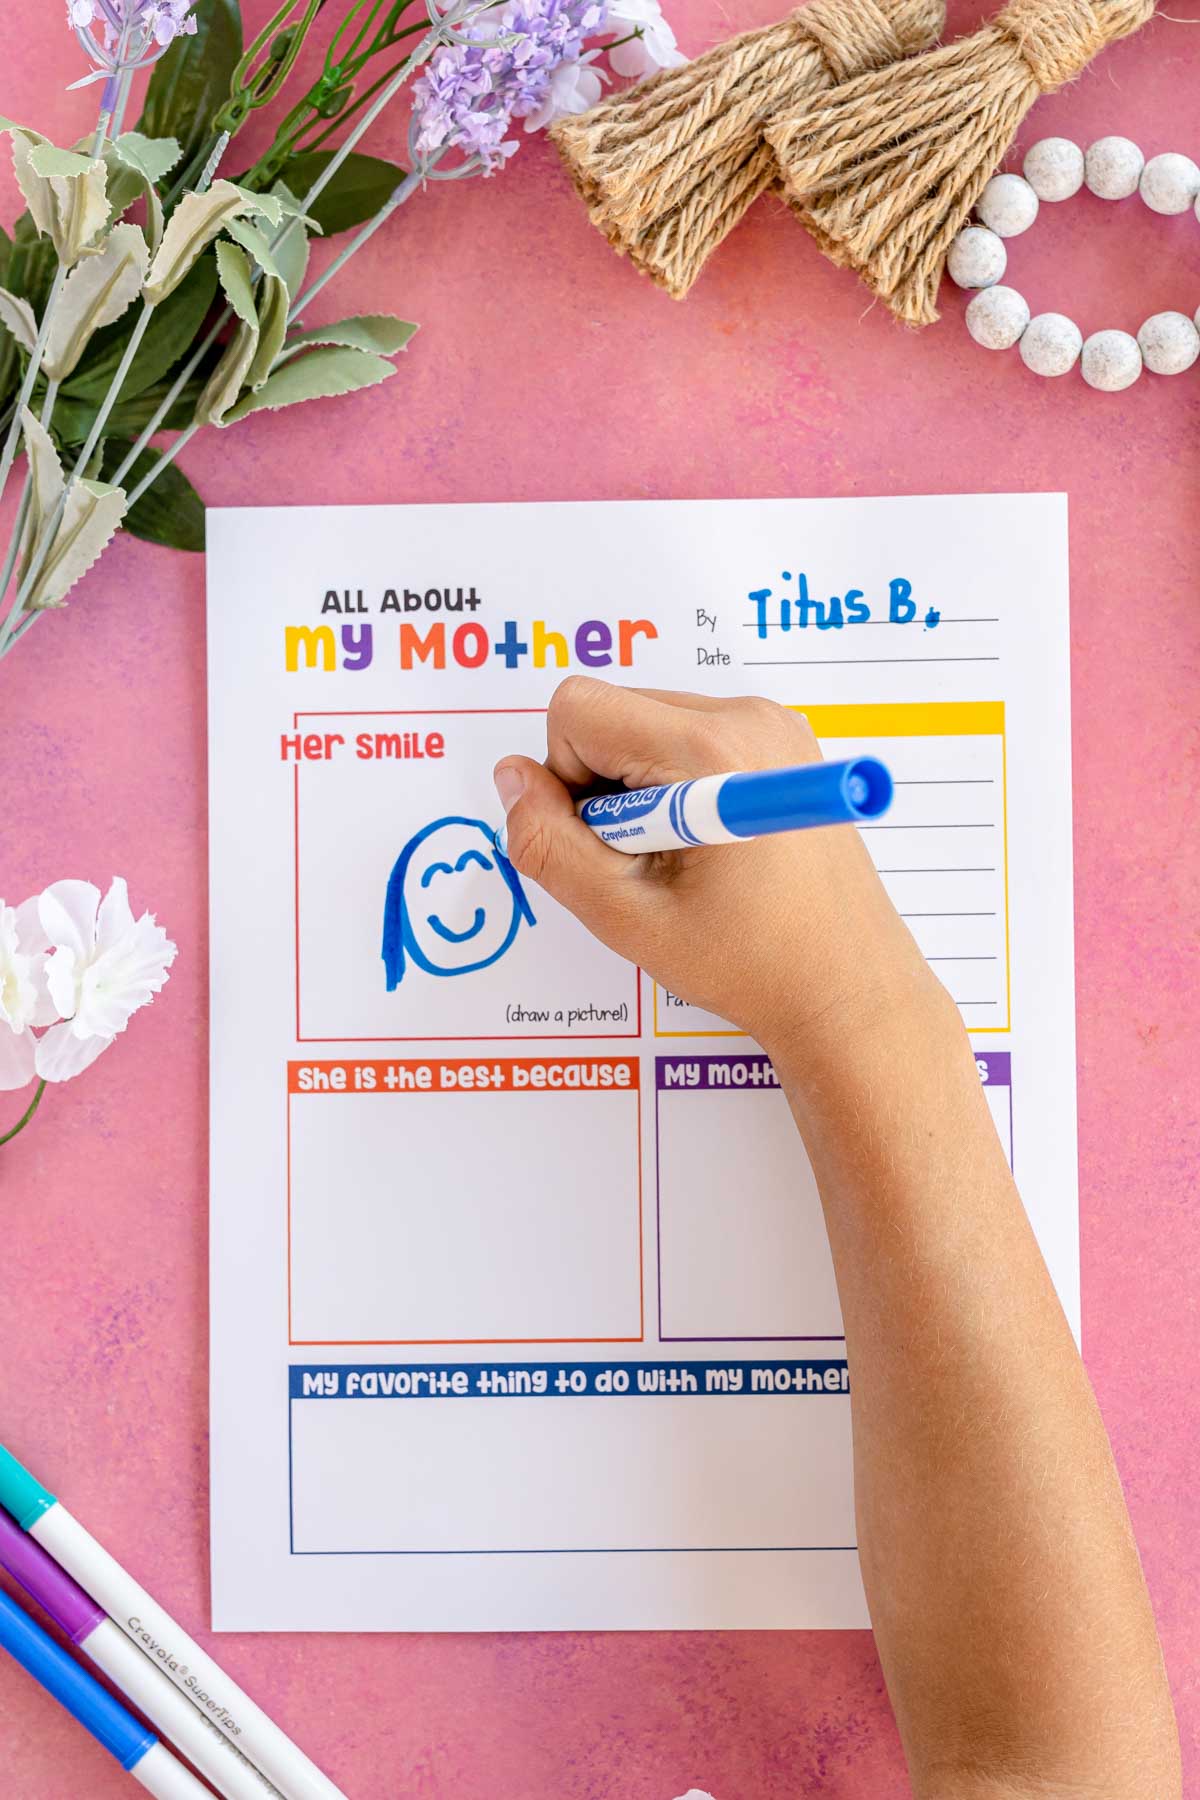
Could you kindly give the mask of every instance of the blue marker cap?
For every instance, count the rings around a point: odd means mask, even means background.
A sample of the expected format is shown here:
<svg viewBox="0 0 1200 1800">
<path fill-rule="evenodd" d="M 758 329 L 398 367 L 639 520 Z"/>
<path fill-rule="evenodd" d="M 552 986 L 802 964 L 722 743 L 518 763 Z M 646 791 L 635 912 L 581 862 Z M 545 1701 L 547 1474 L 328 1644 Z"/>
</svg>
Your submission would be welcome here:
<svg viewBox="0 0 1200 1800">
<path fill-rule="evenodd" d="M 13 1601 L 7 1593 L 0 1589 L 0 1645 L 70 1713 L 128 1770 L 134 1768 L 159 1740 L 143 1726 Z"/>
<path fill-rule="evenodd" d="M 841 761 L 730 775 L 717 794 L 717 810 L 722 826 L 737 836 L 747 838 L 806 827 L 874 819 L 886 811 L 893 797 L 893 780 L 886 766 L 875 758 L 864 757 Z"/>
</svg>

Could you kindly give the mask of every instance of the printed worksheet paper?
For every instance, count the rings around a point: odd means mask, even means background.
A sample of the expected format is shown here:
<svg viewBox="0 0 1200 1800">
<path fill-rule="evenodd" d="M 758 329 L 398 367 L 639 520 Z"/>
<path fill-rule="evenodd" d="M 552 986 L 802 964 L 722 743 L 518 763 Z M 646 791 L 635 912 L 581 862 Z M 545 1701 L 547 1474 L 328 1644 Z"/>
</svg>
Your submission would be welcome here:
<svg viewBox="0 0 1200 1800">
<path fill-rule="evenodd" d="M 815 1185 L 772 1067 L 757 1045 L 615 956 L 496 852 L 492 764 L 506 752 L 544 755 L 546 703 L 567 673 L 716 695 L 759 692 L 807 713 L 827 755 L 878 754 L 897 780 L 893 810 L 863 833 L 886 886 L 963 1014 L 994 1120 L 1069 1317 L 1078 1331 L 1066 499 L 1055 494 L 984 497 L 215 510 L 208 524 L 212 964 L 212 1433 L 214 1625 L 231 1630 L 459 1630 L 862 1626 L 867 1622 L 855 1545 L 848 1377 L 838 1298 Z"/>
</svg>

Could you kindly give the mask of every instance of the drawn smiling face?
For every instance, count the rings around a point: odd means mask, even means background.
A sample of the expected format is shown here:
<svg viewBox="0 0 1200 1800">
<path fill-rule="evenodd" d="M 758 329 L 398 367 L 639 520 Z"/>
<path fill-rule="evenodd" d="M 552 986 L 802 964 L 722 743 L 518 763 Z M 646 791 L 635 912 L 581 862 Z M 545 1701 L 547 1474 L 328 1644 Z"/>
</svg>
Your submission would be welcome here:
<svg viewBox="0 0 1200 1800">
<path fill-rule="evenodd" d="M 488 966 L 509 950 L 523 920 L 535 922 L 515 870 L 495 849 L 493 829 L 481 820 L 453 817 L 435 820 L 409 840 L 392 870 L 386 903 L 383 954 L 390 991 L 402 980 L 406 953 L 423 971 L 436 976 L 460 975 Z"/>
</svg>

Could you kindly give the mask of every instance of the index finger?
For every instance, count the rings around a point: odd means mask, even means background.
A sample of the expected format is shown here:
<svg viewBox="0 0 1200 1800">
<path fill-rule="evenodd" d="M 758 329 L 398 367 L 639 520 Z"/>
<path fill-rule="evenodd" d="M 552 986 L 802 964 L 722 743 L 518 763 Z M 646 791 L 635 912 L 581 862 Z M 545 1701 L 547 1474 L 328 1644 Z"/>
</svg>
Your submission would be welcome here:
<svg viewBox="0 0 1200 1800">
<path fill-rule="evenodd" d="M 711 713 L 668 702 L 638 690 L 577 675 L 561 683 L 552 697 L 547 718 L 547 767 L 570 788 L 585 788 L 598 777 L 634 788 L 661 785 L 701 774 L 723 772 L 719 738 Z"/>
</svg>

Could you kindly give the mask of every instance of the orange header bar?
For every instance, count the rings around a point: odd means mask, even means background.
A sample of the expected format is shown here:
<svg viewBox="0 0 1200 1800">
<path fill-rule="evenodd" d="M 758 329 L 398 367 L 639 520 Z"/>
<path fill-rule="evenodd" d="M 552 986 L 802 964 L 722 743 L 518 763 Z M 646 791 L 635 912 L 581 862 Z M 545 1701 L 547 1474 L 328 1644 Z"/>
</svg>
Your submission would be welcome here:
<svg viewBox="0 0 1200 1800">
<path fill-rule="evenodd" d="M 288 1061 L 288 1094 L 370 1094 L 494 1092 L 636 1092 L 639 1082 L 639 1058 L 584 1058 L 554 1057 L 473 1059 Z"/>
</svg>

